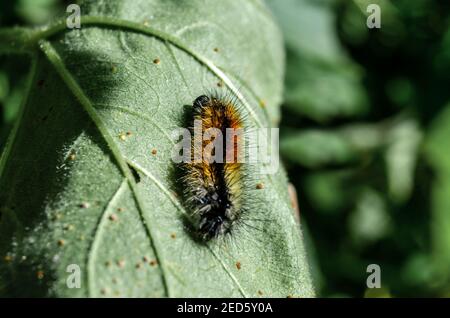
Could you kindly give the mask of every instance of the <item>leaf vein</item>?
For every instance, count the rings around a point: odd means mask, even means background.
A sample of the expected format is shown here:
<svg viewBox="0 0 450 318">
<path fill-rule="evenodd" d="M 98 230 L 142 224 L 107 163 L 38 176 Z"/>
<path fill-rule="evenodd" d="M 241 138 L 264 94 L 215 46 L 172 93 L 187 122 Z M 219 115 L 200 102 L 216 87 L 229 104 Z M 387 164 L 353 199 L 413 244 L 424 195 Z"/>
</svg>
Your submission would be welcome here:
<svg viewBox="0 0 450 318">
<path fill-rule="evenodd" d="M 89 297 L 93 297 L 94 287 L 94 280 L 91 278 L 94 277 L 94 268 L 95 262 L 94 262 L 99 245 L 99 239 L 103 231 L 104 225 L 107 219 L 107 211 L 113 206 L 116 201 L 120 196 L 124 190 L 127 182 L 125 178 L 117 190 L 110 199 L 101 216 L 100 217 L 98 222 L 94 231 L 94 237 L 90 246 L 88 254 L 87 267 L 87 274 L 86 280 L 88 288 L 88 293 Z"/>
<path fill-rule="evenodd" d="M 190 55 L 205 66 L 227 86 L 240 101 L 254 120 L 258 127 L 262 127 L 262 123 L 255 111 L 231 80 L 215 63 L 204 56 L 196 52 L 178 38 L 164 32 L 148 26 L 134 22 L 116 18 L 103 16 L 85 16 L 81 18 L 81 24 L 86 25 L 96 25 L 103 26 L 126 29 L 135 32 L 153 36 L 162 40 L 166 41 L 179 48 Z M 34 35 L 34 41 L 38 41 L 52 36 L 60 32 L 67 31 L 65 20 L 56 23 L 41 30 Z"/>
<path fill-rule="evenodd" d="M 128 181 L 134 197 L 136 201 L 140 217 L 146 229 L 146 233 L 151 245 L 153 248 L 161 269 L 166 296 L 171 297 L 171 291 L 168 284 L 167 275 L 167 271 L 164 260 L 161 256 L 161 249 L 155 239 L 154 241 L 154 231 L 150 224 L 153 222 L 144 222 L 146 219 L 144 212 L 142 200 L 138 192 L 137 186 L 131 173 L 117 145 L 112 138 L 100 117 L 96 111 L 88 97 L 84 93 L 79 85 L 65 66 L 59 55 L 49 41 L 40 41 L 40 47 L 51 64 L 78 100 L 90 117 L 94 123 L 107 144 L 120 169 Z"/>
</svg>

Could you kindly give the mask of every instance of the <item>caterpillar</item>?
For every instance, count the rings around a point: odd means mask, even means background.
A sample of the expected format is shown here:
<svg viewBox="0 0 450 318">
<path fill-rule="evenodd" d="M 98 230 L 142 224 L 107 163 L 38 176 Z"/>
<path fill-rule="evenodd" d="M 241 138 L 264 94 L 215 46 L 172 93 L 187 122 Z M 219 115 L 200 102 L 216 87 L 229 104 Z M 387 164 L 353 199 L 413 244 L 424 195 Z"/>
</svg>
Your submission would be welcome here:
<svg viewBox="0 0 450 318">
<path fill-rule="evenodd" d="M 196 98 L 193 104 L 193 111 L 191 133 L 194 137 L 191 141 L 191 162 L 183 163 L 184 167 L 183 185 L 185 198 L 194 220 L 197 224 L 196 231 L 203 240 L 209 240 L 230 232 L 234 224 L 240 216 L 242 207 L 243 175 L 243 164 L 239 158 L 242 154 L 243 140 L 242 134 L 243 128 L 243 120 L 240 115 L 235 104 L 231 101 L 215 96 L 202 95 Z M 195 123 L 201 124 L 200 134 L 196 133 Z M 210 138 L 203 138 L 211 131 L 217 132 Z M 221 137 L 223 142 L 217 142 Z"/>
</svg>

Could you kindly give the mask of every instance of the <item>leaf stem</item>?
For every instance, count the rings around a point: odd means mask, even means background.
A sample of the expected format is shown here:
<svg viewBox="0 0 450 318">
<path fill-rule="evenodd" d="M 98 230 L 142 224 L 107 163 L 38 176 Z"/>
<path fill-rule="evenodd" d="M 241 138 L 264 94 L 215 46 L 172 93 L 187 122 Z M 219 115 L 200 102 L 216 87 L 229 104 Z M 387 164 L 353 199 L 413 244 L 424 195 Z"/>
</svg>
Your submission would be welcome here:
<svg viewBox="0 0 450 318">
<path fill-rule="evenodd" d="M 37 65 L 37 56 L 33 55 L 31 63 L 31 68 L 28 77 L 26 87 L 22 101 L 20 105 L 19 112 L 18 114 L 11 132 L 8 137 L 3 151 L 0 158 L 0 179 L 3 174 L 6 163 L 8 160 L 14 144 L 20 126 L 22 122 L 25 107 L 28 101 L 32 86 L 36 75 Z"/>
<path fill-rule="evenodd" d="M 8 28 L 0 29 L 0 53 L 5 55 L 10 54 L 31 54 L 36 51 L 32 47 L 35 43 L 33 39 L 36 34 L 36 30 L 34 29 L 22 27 L 16 27 L 12 28 Z"/>
</svg>

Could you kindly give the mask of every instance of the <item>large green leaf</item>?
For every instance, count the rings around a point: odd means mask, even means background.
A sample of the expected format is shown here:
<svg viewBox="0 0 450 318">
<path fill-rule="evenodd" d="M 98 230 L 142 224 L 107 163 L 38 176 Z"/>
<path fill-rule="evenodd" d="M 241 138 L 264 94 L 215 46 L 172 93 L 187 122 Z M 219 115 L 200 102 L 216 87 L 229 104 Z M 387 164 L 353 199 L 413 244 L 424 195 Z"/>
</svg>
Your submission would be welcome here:
<svg viewBox="0 0 450 318">
<path fill-rule="evenodd" d="M 277 120 L 279 104 L 281 100 L 284 59 L 280 34 L 265 7 L 258 1 L 220 1 L 119 0 L 102 2 L 83 1 L 81 30 L 66 30 L 64 19 L 39 30 L 16 29 L 0 32 L 0 52 L 25 51 L 35 52 L 27 96 L 20 118 L 9 140 L 1 161 L 0 294 L 10 296 L 213 296 L 220 297 L 237 296 L 313 296 L 312 288 L 301 235 L 288 199 L 287 184 L 283 170 L 274 175 L 247 175 L 252 202 L 244 221 L 229 238 L 203 243 L 193 240 L 185 228 L 185 210 L 178 196 L 171 158 L 173 143 L 169 132 L 183 124 L 186 108 L 198 96 L 216 89 L 237 99 L 250 127 L 267 127 Z M 81 288 L 69 289 L 66 284 L 69 264 L 77 264 L 81 270 Z M 256 183 L 264 183 L 263 189 L 256 189 Z"/>
</svg>

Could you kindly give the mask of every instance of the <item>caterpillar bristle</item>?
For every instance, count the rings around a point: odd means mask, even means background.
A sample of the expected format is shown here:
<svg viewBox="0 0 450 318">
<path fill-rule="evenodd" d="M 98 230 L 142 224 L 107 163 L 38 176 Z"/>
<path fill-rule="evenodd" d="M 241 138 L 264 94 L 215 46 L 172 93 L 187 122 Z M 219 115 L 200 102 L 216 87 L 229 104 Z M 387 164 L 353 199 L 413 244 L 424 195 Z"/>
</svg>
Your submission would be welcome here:
<svg viewBox="0 0 450 318">
<path fill-rule="evenodd" d="M 183 164 L 184 175 L 182 179 L 187 206 L 196 225 L 196 230 L 201 238 L 206 241 L 230 232 L 234 224 L 240 217 L 242 206 L 243 177 L 242 164 L 238 159 L 242 151 L 243 137 L 234 135 L 230 144 L 226 142 L 227 129 L 243 130 L 244 126 L 242 118 L 234 102 L 229 99 L 221 98 L 217 95 L 203 95 L 196 98 L 193 104 L 193 116 L 190 129 L 192 134 L 191 145 L 191 161 Z M 206 151 L 217 136 L 209 140 L 199 140 L 195 135 L 194 121 L 201 122 L 201 137 L 211 129 L 216 129 L 223 138 L 223 149 L 221 154 L 214 146 L 210 154 Z M 197 152 L 201 153 L 200 161 L 195 156 Z"/>
</svg>

